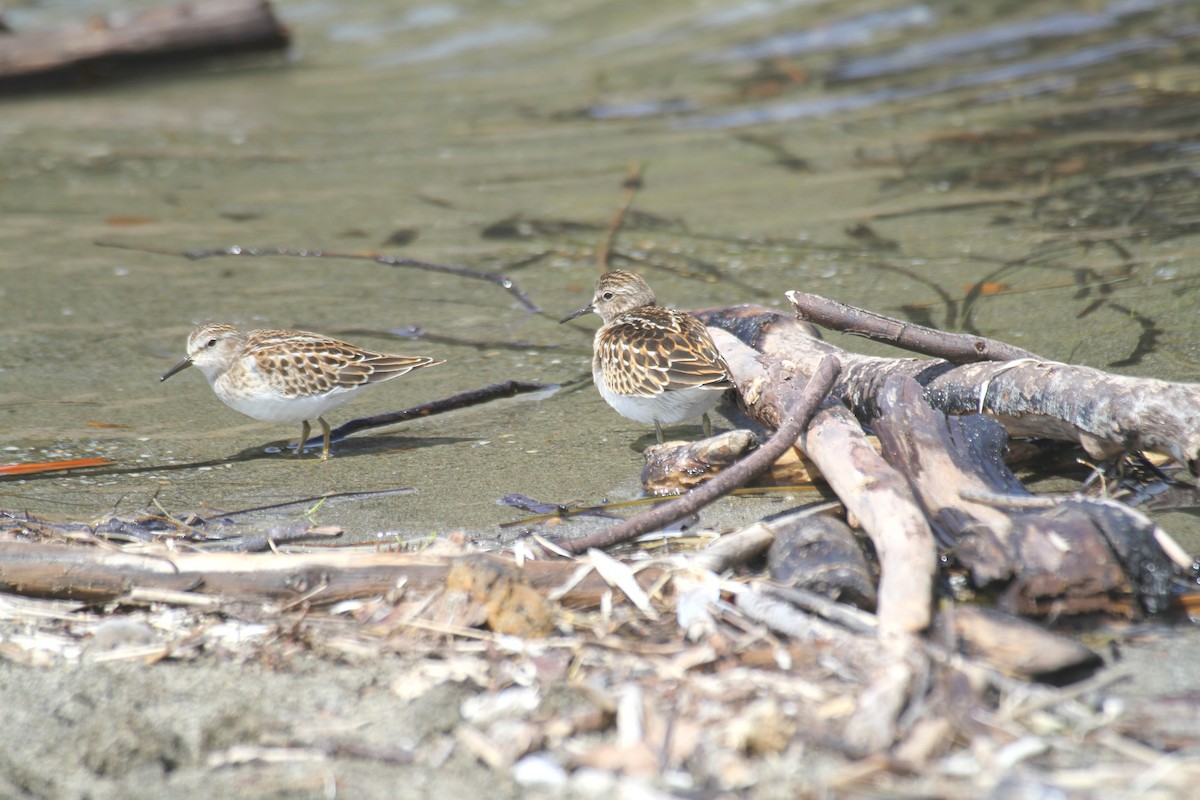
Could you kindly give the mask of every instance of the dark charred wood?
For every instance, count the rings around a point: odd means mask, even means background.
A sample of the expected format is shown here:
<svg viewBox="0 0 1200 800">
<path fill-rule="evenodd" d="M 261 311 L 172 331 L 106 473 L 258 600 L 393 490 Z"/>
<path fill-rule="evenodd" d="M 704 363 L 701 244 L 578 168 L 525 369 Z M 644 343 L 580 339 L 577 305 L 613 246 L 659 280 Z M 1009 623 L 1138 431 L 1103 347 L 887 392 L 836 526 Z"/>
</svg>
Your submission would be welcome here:
<svg viewBox="0 0 1200 800">
<path fill-rule="evenodd" d="M 770 576 L 775 581 L 786 586 L 800 588 L 867 610 L 874 610 L 876 602 L 875 576 L 867 562 L 858 539 L 850 528 L 840 520 L 824 514 L 789 519 L 778 531 L 776 538 L 767 553 L 767 563 Z"/>
<path fill-rule="evenodd" d="M 1121 614 L 1136 612 L 1128 599 L 1135 594 L 1147 610 L 1161 610 L 1166 604 L 1167 581 L 1175 569 L 1152 536 L 1134 515 L 1081 502 L 1063 502 L 1052 508 L 1026 511 L 1000 508 L 968 498 L 992 492 L 1027 497 L 1031 496 L 1002 463 L 1003 438 L 985 429 L 999 426 L 983 417 L 951 423 L 925 401 L 921 387 L 909 378 L 892 377 L 880 397 L 882 413 L 875 426 L 886 459 L 909 479 L 929 519 L 979 586 L 998 590 L 1002 605 L 1015 612 L 1064 614 L 1098 611 Z M 1115 541 L 1122 545 L 1121 557 L 1109 544 Z"/>
</svg>

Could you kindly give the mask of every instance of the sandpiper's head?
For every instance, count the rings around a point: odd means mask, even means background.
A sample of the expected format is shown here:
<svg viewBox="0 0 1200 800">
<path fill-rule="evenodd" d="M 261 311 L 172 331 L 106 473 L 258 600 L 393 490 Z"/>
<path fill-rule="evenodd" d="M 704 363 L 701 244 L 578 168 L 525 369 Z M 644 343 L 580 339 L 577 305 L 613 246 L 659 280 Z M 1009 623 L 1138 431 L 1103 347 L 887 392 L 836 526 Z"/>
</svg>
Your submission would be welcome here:
<svg viewBox="0 0 1200 800">
<path fill-rule="evenodd" d="M 187 347 L 187 356 L 165 373 L 160 380 L 164 381 L 175 374 L 190 366 L 195 366 L 211 379 L 213 375 L 222 372 L 232 364 L 245 345 L 247 334 L 225 323 L 206 323 L 193 330 L 189 337 Z"/>
<path fill-rule="evenodd" d="M 560 322 L 565 322 L 589 312 L 596 312 L 606 323 L 621 314 L 637 308 L 656 304 L 656 298 L 652 288 L 638 275 L 624 270 L 613 270 L 600 276 L 595 286 L 592 302 L 563 318 Z"/>
</svg>

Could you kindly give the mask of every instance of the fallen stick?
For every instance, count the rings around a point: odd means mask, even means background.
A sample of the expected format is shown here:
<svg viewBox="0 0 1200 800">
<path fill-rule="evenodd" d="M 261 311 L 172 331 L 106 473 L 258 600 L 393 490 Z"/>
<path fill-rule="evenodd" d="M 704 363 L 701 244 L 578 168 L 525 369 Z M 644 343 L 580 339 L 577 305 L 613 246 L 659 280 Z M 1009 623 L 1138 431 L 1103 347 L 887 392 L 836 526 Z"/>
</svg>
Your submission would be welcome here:
<svg viewBox="0 0 1200 800">
<path fill-rule="evenodd" d="M 144 69 L 196 58 L 245 52 L 275 50 L 288 46 L 289 32 L 275 17 L 268 3 L 261 0 L 207 0 L 132 14 L 91 19 L 86 22 L 56 30 L 0 35 L 0 91 L 23 90 L 61 83 L 85 84 L 137 68 Z"/>
<path fill-rule="evenodd" d="M 368 429 L 387 426 L 414 419 L 421 418 L 531 392 L 555 388 L 544 384 L 515 380 L 509 380 L 418 405 L 411 408 L 350 420 L 331 431 L 331 442 L 338 442 L 353 433 Z"/>
<path fill-rule="evenodd" d="M 794 443 L 837 377 L 838 367 L 836 358 L 821 361 L 803 389 L 791 397 L 773 436 L 756 451 L 719 474 L 708 482 L 675 499 L 660 504 L 609 529 L 575 539 L 557 541 L 559 546 L 571 553 L 580 553 L 592 548 L 605 548 L 622 543 L 693 513 L 748 482 L 757 473 L 767 468 Z"/>
</svg>

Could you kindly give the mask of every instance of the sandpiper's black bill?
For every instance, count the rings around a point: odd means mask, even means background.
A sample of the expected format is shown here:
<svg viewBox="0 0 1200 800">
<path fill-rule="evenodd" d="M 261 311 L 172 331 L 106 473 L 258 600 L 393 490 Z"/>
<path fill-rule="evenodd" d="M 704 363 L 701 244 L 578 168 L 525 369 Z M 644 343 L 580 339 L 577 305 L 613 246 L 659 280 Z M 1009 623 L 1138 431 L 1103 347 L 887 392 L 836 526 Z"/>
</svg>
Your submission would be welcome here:
<svg viewBox="0 0 1200 800">
<path fill-rule="evenodd" d="M 567 315 L 560 320 L 560 325 L 585 314 L 594 311 L 593 304 L 589 304 Z"/>
<path fill-rule="evenodd" d="M 170 369 L 160 378 L 160 382 L 164 381 L 186 368 L 192 366 L 192 360 L 190 356 L 184 358 Z"/>
</svg>

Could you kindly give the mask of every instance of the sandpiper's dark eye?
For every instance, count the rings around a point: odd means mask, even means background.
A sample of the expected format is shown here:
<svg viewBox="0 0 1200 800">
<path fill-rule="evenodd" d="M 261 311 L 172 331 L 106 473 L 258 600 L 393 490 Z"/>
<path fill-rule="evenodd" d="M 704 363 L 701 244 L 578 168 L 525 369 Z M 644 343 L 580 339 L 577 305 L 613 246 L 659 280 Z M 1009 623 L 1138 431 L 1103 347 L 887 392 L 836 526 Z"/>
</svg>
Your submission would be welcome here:
<svg viewBox="0 0 1200 800">
<path fill-rule="evenodd" d="M 212 338 L 206 343 L 205 347 L 208 348 L 214 347 L 217 343 L 218 340 L 216 338 Z"/>
<path fill-rule="evenodd" d="M 608 301 L 614 299 L 614 293 L 611 291 L 607 291 L 602 294 L 602 299 Z"/>
</svg>

